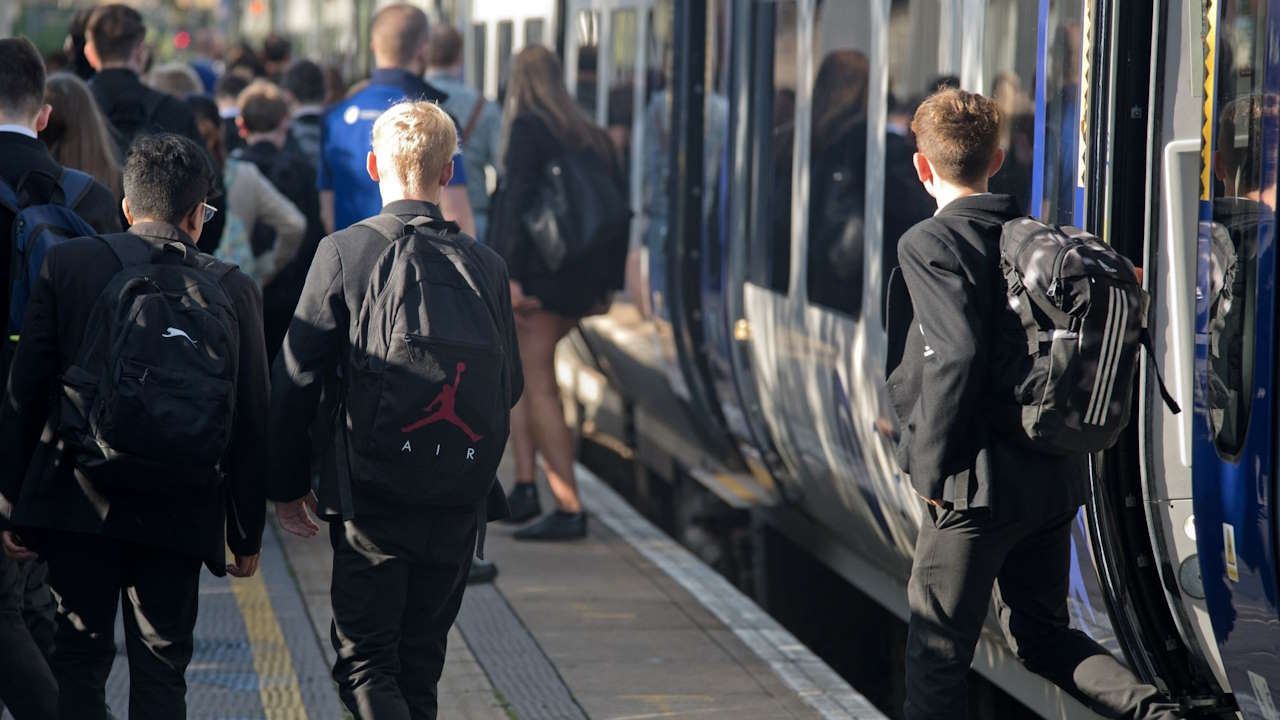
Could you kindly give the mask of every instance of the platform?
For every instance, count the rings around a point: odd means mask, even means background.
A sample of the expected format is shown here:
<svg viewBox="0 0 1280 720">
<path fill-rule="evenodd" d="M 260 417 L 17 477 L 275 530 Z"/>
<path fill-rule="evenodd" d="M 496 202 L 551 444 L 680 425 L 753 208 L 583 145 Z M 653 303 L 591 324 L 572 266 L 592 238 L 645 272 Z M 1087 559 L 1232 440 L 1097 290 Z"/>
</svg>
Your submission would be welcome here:
<svg viewBox="0 0 1280 720">
<path fill-rule="evenodd" d="M 516 543 L 508 526 L 490 525 L 488 553 L 501 569 L 495 584 L 470 587 L 449 644 L 449 657 L 440 687 L 440 718 L 472 720 L 719 718 L 746 720 L 781 718 L 883 718 L 877 710 L 741 593 L 639 515 L 599 479 L 581 469 L 582 494 L 591 516 L 590 537 L 578 542 L 547 544 Z M 322 536 L 302 541 L 268 526 L 259 576 L 248 580 L 202 577 L 195 655 L 188 672 L 189 718 L 266 718 L 274 720 L 345 717 L 328 671 L 334 654 L 329 641 L 329 545 Z M 127 718 L 127 670 L 120 638 L 118 654 L 107 691 L 112 711 Z"/>
</svg>

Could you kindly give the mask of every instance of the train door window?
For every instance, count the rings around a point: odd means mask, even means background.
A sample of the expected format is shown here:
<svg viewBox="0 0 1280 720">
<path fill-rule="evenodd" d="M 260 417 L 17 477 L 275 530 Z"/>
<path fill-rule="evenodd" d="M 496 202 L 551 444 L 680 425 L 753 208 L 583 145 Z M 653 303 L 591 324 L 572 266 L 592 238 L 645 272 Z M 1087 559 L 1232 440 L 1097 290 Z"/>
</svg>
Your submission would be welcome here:
<svg viewBox="0 0 1280 720">
<path fill-rule="evenodd" d="M 1267 3 L 1254 2 L 1224 3 L 1218 23 L 1217 74 L 1214 80 L 1212 147 L 1207 191 L 1212 203 L 1212 221 L 1209 225 L 1208 290 L 1205 300 L 1208 313 L 1207 401 L 1210 427 L 1217 452 L 1233 461 L 1244 448 L 1254 398 L 1256 338 L 1259 284 L 1259 249 L 1269 243 L 1274 227 L 1275 172 L 1274 145 L 1268 161 L 1263 134 L 1264 123 L 1268 123 L 1264 79 L 1267 57 Z"/>
<path fill-rule="evenodd" d="M 638 54 L 638 24 L 637 12 L 632 9 L 615 10 L 611 16 L 610 49 L 610 74 L 607 86 L 606 129 L 617 150 L 617 156 L 624 171 L 624 178 L 630 183 L 633 114 L 635 107 L 634 97 L 636 61 Z"/>
<path fill-rule="evenodd" d="M 870 5 L 864 0 L 849 2 L 829 0 L 818 4 L 814 18 L 814 44 L 809 48 L 816 71 L 812 92 L 810 130 L 808 238 L 806 272 L 809 301 L 854 316 L 860 307 L 862 291 L 866 172 L 870 28 Z"/>
<path fill-rule="evenodd" d="M 592 118 L 596 118 L 597 82 L 597 69 L 598 63 L 600 18 L 598 11 L 579 11 L 574 26 L 577 37 L 577 60 L 575 97 L 579 104 Z"/>
<path fill-rule="evenodd" d="M 754 283 L 781 293 L 788 292 L 791 260 L 791 240 L 792 178 L 797 80 L 797 1 L 779 0 L 757 4 L 756 45 L 763 50 L 758 56 L 753 83 L 753 106 L 756 148 L 757 184 L 753 205 L 756 209 L 754 243 L 748 258 L 748 278 Z"/>
<path fill-rule="evenodd" d="M 1082 0 L 1054 0 L 1050 5 L 1044 64 L 1043 165 L 1040 217 L 1046 221 L 1064 224 L 1077 223 L 1078 156 L 1080 147 L 1081 54 L 1083 37 Z"/>
<path fill-rule="evenodd" d="M 663 314 L 666 294 L 666 263 L 670 216 L 669 192 L 672 131 L 671 114 L 672 101 L 671 88 L 674 53 L 673 22 L 673 0 L 659 0 L 649 12 L 647 25 L 645 106 L 642 124 L 641 185 L 639 222 L 640 240 L 647 252 L 647 265 L 649 296 L 637 299 L 641 306 Z M 639 288 L 645 285 L 636 276 L 628 279 L 630 287 Z M 637 264 L 628 268 L 631 273 L 638 274 L 642 268 Z"/>
<path fill-rule="evenodd" d="M 497 22 L 497 62 L 499 94 L 503 96 L 513 55 L 514 32 L 513 22 L 509 20 Z"/>
<path fill-rule="evenodd" d="M 524 24 L 524 46 L 540 45 L 544 43 L 545 23 L 543 19 L 534 18 L 526 20 Z"/>
<path fill-rule="evenodd" d="M 1005 163 L 989 183 L 991 192 L 1013 195 L 1025 213 L 1032 213 L 1031 194 L 1035 147 L 1035 103 L 1032 97 L 1036 87 L 1036 62 L 1039 0 L 988 0 L 984 24 L 984 45 L 982 59 L 983 92 L 996 101 L 1001 110 L 1001 146 L 1005 153 Z"/>
<path fill-rule="evenodd" d="M 487 25 L 483 23 L 472 24 L 471 34 L 472 38 L 471 48 L 474 71 L 474 80 L 476 89 L 484 94 L 485 90 Z"/>
</svg>

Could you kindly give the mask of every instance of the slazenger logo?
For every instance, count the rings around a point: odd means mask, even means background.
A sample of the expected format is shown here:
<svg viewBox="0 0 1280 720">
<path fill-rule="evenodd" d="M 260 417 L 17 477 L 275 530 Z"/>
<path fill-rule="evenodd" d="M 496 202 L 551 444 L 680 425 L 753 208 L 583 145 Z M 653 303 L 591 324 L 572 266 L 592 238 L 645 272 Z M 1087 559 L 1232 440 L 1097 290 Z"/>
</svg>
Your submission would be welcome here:
<svg viewBox="0 0 1280 720">
<path fill-rule="evenodd" d="M 427 426 L 441 422 L 448 422 L 463 432 L 473 444 L 484 437 L 476 433 L 457 415 L 455 407 L 457 391 L 460 385 L 462 376 L 466 369 L 465 362 L 457 362 L 455 379 L 452 384 L 445 384 L 435 399 L 424 408 L 426 416 L 402 428 L 402 433 L 407 434 Z M 413 449 L 410 441 L 406 440 L 400 451 L 412 453 Z M 467 460 L 475 460 L 475 448 L 467 448 Z M 436 449 L 437 456 L 440 450 L 439 444 Z"/>
<path fill-rule="evenodd" d="M 170 326 L 163 333 L 162 338 L 171 338 L 180 337 L 185 339 L 190 343 L 193 348 L 197 346 L 197 341 L 191 338 L 190 335 L 181 329 Z"/>
</svg>

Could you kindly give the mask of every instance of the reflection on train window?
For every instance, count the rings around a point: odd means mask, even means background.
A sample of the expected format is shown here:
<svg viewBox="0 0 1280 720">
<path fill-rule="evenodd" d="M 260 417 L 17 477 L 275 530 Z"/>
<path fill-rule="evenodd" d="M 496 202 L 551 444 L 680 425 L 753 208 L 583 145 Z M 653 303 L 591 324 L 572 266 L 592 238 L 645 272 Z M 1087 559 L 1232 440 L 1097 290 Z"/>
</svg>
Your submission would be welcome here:
<svg viewBox="0 0 1280 720">
<path fill-rule="evenodd" d="M 1245 444 L 1254 396 L 1259 247 L 1270 239 L 1259 236 L 1274 231 L 1275 166 L 1264 157 L 1263 127 L 1266 3 L 1238 3 L 1224 4 L 1219 22 L 1218 73 L 1214 87 L 1215 126 L 1212 160 L 1212 218 L 1209 241 L 1208 327 L 1207 398 L 1209 421 L 1217 451 L 1229 460 L 1238 457 Z"/>
<path fill-rule="evenodd" d="M 514 29 L 513 22 L 509 20 L 498 21 L 497 28 L 497 65 L 500 94 L 505 94 L 505 88 L 512 60 L 514 36 Z"/>
<path fill-rule="evenodd" d="M 596 117 L 597 79 L 599 32 L 600 19 L 597 11 L 579 11 L 573 30 L 577 35 L 577 60 L 575 98 L 592 119 Z"/>
<path fill-rule="evenodd" d="M 545 21 L 542 19 L 527 19 L 524 24 L 524 46 L 541 45 L 544 41 L 544 37 Z"/>
<path fill-rule="evenodd" d="M 606 129 L 617 150 L 617 155 L 623 169 L 623 176 L 629 185 L 630 181 L 632 125 L 633 121 L 636 59 L 638 55 L 638 24 L 636 11 L 632 9 L 615 10 L 611 15 L 610 48 L 610 74 L 607 85 Z"/>
<path fill-rule="evenodd" d="M 486 25 L 482 23 L 477 23 L 472 25 L 472 37 L 471 48 L 474 71 L 474 81 L 476 89 L 482 93 L 485 93 L 486 57 L 486 42 L 487 38 Z"/>
<path fill-rule="evenodd" d="M 759 172 L 757 194 L 756 244 L 749 256 L 749 280 L 784 294 L 789 286 L 791 244 L 791 207 L 793 152 L 795 126 L 797 43 L 797 3 L 793 0 L 780 0 L 772 3 L 761 3 L 758 7 L 760 18 L 757 46 L 761 48 L 754 85 L 757 135 Z"/>
<path fill-rule="evenodd" d="M 642 167 L 641 220 L 641 235 L 647 255 L 649 297 L 641 300 L 642 304 L 653 300 L 660 314 L 666 293 L 666 270 L 667 242 L 670 218 L 669 201 L 671 146 L 671 74 L 674 60 L 673 27 L 673 0 L 659 0 L 649 13 L 646 51 L 647 63 L 641 163 Z M 637 278 L 635 286 L 643 285 Z"/>
<path fill-rule="evenodd" d="M 869 70 L 868 54 L 870 26 L 869 7 L 865 1 L 849 2 L 832 1 L 819 4 L 814 17 L 814 44 L 808 50 L 817 69 L 812 91 L 809 173 L 808 243 L 806 267 L 808 298 L 814 303 L 855 316 L 861 304 L 863 267 L 867 118 Z"/>
<path fill-rule="evenodd" d="M 1005 163 L 989 183 L 991 192 L 1012 195 L 1026 214 L 1031 214 L 1031 193 L 1035 148 L 1035 106 L 1032 97 L 1036 84 L 1036 32 L 1039 8 L 1039 0 L 988 0 L 984 21 L 983 78 L 983 91 L 995 100 L 1001 109 L 1000 143 L 1005 153 Z"/>
<path fill-rule="evenodd" d="M 704 116 L 702 137 L 704 181 L 703 192 L 704 228 L 703 237 L 713 240 L 705 245 L 707 256 L 703 263 L 705 284 L 710 287 L 721 287 L 722 254 L 727 245 L 727 223 L 722 192 L 727 192 L 728 168 L 727 148 L 728 139 L 729 103 L 728 99 L 730 62 L 727 36 L 730 8 L 729 4 L 716 0 L 707 0 L 707 35 L 705 85 L 709 90 L 704 97 Z"/>
<path fill-rule="evenodd" d="M 1076 224 L 1077 173 L 1080 136 L 1080 86 L 1082 35 L 1082 0 L 1057 0 L 1050 5 L 1050 21 L 1045 63 L 1044 165 L 1041 220 L 1063 224 Z"/>
</svg>

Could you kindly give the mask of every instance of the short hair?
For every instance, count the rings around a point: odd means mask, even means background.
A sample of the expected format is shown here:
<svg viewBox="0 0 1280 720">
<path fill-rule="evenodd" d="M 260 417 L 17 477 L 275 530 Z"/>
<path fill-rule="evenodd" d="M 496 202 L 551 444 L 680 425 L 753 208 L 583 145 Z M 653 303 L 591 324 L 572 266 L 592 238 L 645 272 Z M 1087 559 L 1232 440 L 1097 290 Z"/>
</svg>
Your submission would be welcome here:
<svg viewBox="0 0 1280 720">
<path fill-rule="evenodd" d="M 326 88 L 324 72 L 316 63 L 305 59 L 301 59 L 292 62 L 285 71 L 282 81 L 284 87 L 298 103 L 305 104 L 324 103 L 326 96 Z"/>
<path fill-rule="evenodd" d="M 278 34 L 272 33 L 263 40 L 262 59 L 268 62 L 285 62 L 290 58 L 292 50 L 292 44 L 289 39 Z"/>
<path fill-rule="evenodd" d="M 405 3 L 397 3 L 383 8 L 376 13 L 371 24 L 371 47 L 378 65 L 390 65 L 401 67 L 409 64 L 421 49 L 427 44 L 429 24 L 426 14 L 416 6 Z"/>
<path fill-rule="evenodd" d="M 205 201 L 214 187 L 214 171 L 206 151 L 191 139 L 171 133 L 160 133 L 137 138 L 131 146 L 125 165 L 123 179 L 124 192 L 133 217 L 153 219 L 176 224 L 199 203 Z"/>
<path fill-rule="evenodd" d="M 950 181 L 976 183 L 985 179 L 999 147 L 1000 109 L 994 101 L 979 94 L 949 87 L 934 93 L 924 100 L 916 111 L 910 127 L 916 136 L 918 149 L 942 178 Z"/>
<path fill-rule="evenodd" d="M 195 70 L 188 64 L 181 62 L 168 62 L 153 68 L 146 74 L 146 84 L 152 88 L 176 98 L 181 99 L 190 94 L 203 92 L 204 86 Z"/>
<path fill-rule="evenodd" d="M 1262 157 L 1259 149 L 1262 143 L 1262 119 L 1263 99 L 1256 95 L 1246 95 L 1231 101 L 1220 111 L 1217 132 L 1217 152 L 1220 157 L 1225 178 L 1234 184 L 1234 191 L 1237 195 L 1258 190 L 1262 184 Z"/>
<path fill-rule="evenodd" d="M 44 103 L 46 76 L 45 64 L 35 45 L 25 37 L 0 39 L 0 115 L 15 119 L 28 119 L 36 114 Z"/>
<path fill-rule="evenodd" d="M 90 14 L 86 29 L 87 36 L 94 46 L 100 60 L 106 62 L 127 61 L 146 38 L 146 28 L 142 16 L 131 7 L 119 3 L 99 6 Z"/>
<path fill-rule="evenodd" d="M 215 85 L 215 97 L 219 99 L 235 99 L 253 82 L 253 78 L 241 68 L 230 69 L 221 76 Z"/>
<path fill-rule="evenodd" d="M 433 67 L 452 67 L 461 60 L 463 47 L 463 38 L 460 32 L 450 24 L 440 23 L 431 28 L 428 39 L 429 55 L 429 64 Z"/>
<path fill-rule="evenodd" d="M 238 95 L 237 104 L 240 118 L 246 131 L 250 133 L 272 132 L 278 130 L 289 114 L 289 105 L 284 94 L 276 84 L 266 80 L 256 80 Z"/>
<path fill-rule="evenodd" d="M 372 138 L 374 153 L 379 159 L 390 160 L 392 167 L 379 166 L 380 172 L 393 171 L 404 188 L 413 191 L 427 190 L 437 183 L 442 172 L 457 152 L 458 140 L 456 125 L 450 116 L 437 104 L 427 101 L 399 102 L 382 114 L 374 123 Z"/>
</svg>

